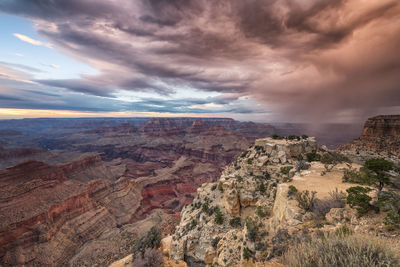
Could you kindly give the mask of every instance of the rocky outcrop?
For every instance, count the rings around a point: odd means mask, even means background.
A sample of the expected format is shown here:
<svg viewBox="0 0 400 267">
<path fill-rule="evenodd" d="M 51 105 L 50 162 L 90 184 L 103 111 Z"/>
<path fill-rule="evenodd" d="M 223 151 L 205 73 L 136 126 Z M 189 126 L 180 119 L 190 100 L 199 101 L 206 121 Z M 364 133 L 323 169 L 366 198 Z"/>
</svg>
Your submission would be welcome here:
<svg viewBox="0 0 400 267">
<path fill-rule="evenodd" d="M 387 136 L 396 137 L 400 137 L 400 115 L 383 115 L 370 118 L 365 123 L 363 131 L 360 137 L 361 139 L 373 137 L 381 138 Z"/>
<path fill-rule="evenodd" d="M 196 197 L 191 204 L 186 206 L 181 213 L 181 221 L 173 236 L 172 249 L 172 259 L 184 260 L 191 266 L 217 265 L 222 266 L 235 266 L 239 264 L 248 256 L 258 260 L 266 258 L 267 240 L 273 238 L 279 229 L 297 225 L 296 218 L 298 212 L 294 211 L 295 207 L 287 206 L 287 192 L 278 184 L 285 174 L 281 174 L 281 168 L 287 166 L 294 166 L 304 154 L 316 150 L 316 142 L 312 138 L 293 141 L 266 138 L 256 140 L 254 145 L 248 149 L 230 165 L 223 172 L 219 180 L 215 183 L 207 183 L 198 188 Z"/>
<path fill-rule="evenodd" d="M 357 152 L 364 151 L 373 153 L 384 154 L 387 156 L 393 155 L 399 157 L 400 157 L 400 115 L 383 115 L 379 116 L 373 117 L 367 120 L 364 126 L 364 128 L 360 137 L 345 145 L 340 148 L 340 150 L 344 151 L 348 150 Z"/>
</svg>

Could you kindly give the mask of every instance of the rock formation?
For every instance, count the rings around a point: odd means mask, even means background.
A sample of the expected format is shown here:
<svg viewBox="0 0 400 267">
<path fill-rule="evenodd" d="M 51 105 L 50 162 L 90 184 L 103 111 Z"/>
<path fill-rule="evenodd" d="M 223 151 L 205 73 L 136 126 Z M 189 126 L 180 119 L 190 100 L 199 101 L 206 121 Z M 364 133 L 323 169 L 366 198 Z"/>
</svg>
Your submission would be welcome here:
<svg viewBox="0 0 400 267">
<path fill-rule="evenodd" d="M 400 157 L 400 115 L 383 115 L 370 118 L 365 122 L 364 128 L 360 137 L 345 145 L 339 149 L 343 151 L 347 150 L 359 152 L 361 151 L 374 153 L 381 154 L 386 154 L 386 156 L 394 155 L 395 156 Z"/>
<path fill-rule="evenodd" d="M 173 236 L 172 253 L 172 259 L 185 260 L 189 266 L 201 266 L 215 264 L 219 266 L 235 266 L 244 260 L 242 256 L 250 253 L 256 260 L 266 257 L 267 240 L 273 238 L 280 228 L 299 225 L 301 218 L 297 217 L 296 207 L 291 207 L 287 205 L 286 191 L 277 184 L 284 176 L 291 177 L 295 175 L 296 169 L 294 168 L 286 174 L 282 174 L 281 167 L 294 167 L 301 157 L 316 149 L 316 143 L 314 139 L 310 138 L 297 141 L 277 140 L 268 138 L 255 140 L 255 145 L 246 150 L 241 156 L 224 170 L 218 182 L 203 184 L 197 191 L 197 196 L 190 205 L 185 206 L 181 213 L 181 221 Z"/>
</svg>

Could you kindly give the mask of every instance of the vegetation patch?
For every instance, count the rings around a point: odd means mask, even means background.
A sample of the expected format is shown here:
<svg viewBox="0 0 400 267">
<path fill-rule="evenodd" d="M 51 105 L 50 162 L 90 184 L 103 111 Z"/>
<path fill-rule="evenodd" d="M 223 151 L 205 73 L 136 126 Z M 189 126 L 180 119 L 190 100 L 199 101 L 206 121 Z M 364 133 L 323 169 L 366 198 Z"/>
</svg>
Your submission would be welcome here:
<svg viewBox="0 0 400 267">
<path fill-rule="evenodd" d="M 266 188 L 263 182 L 261 182 L 258 188 L 258 189 L 260 192 L 260 193 L 264 194 L 266 192 Z"/>
<path fill-rule="evenodd" d="M 284 256 L 283 261 L 285 265 L 293 267 L 303 267 L 307 266 L 320 267 L 338 267 L 361 266 L 377 267 L 380 266 L 400 266 L 400 259 L 398 254 L 385 245 L 383 240 L 367 238 L 360 236 L 351 235 L 341 236 L 336 236 L 319 238 L 315 237 L 310 240 L 304 240 L 290 247 Z"/>
<path fill-rule="evenodd" d="M 318 161 L 322 158 L 321 157 L 316 151 L 316 150 L 311 151 L 313 152 L 307 153 L 306 152 L 306 157 L 308 162 Z"/>
<path fill-rule="evenodd" d="M 288 190 L 289 188 L 288 193 L 288 195 L 289 197 L 294 196 L 298 193 L 298 189 L 294 186 L 293 185 L 289 185 Z"/>
<path fill-rule="evenodd" d="M 256 215 L 262 218 L 264 218 L 270 215 L 270 211 L 265 207 L 259 206 L 257 206 L 256 211 Z"/>
<path fill-rule="evenodd" d="M 276 134 L 274 134 L 270 137 L 275 140 L 281 140 L 285 138 L 281 136 Z"/>
<path fill-rule="evenodd" d="M 255 242 L 257 238 L 258 232 L 258 228 L 255 221 L 252 218 L 248 217 L 246 219 L 247 237 L 250 241 Z"/>
<path fill-rule="evenodd" d="M 373 199 L 366 193 L 369 193 L 372 189 L 365 187 L 357 186 L 355 187 L 351 187 L 346 190 L 348 194 L 346 203 L 347 202 L 352 208 L 355 207 L 357 211 L 357 212 L 360 216 L 365 214 L 370 210 L 372 209 L 370 202 Z"/>
<path fill-rule="evenodd" d="M 298 206 L 304 210 L 305 211 L 312 211 L 313 208 L 315 203 L 315 196 L 317 192 L 316 191 L 312 191 L 304 190 L 306 191 L 298 192 L 295 196 L 295 197 L 298 203 Z"/>
<path fill-rule="evenodd" d="M 143 258 L 147 249 L 157 249 L 160 247 L 161 237 L 161 230 L 154 226 L 148 232 L 145 236 L 141 237 L 135 245 L 133 249 L 133 258 L 135 258 L 140 252 L 140 256 Z"/>
<path fill-rule="evenodd" d="M 215 223 L 220 225 L 221 224 L 224 222 L 224 218 L 222 213 L 219 208 L 220 207 L 216 207 L 214 211 L 215 215 L 214 221 Z"/>
<path fill-rule="evenodd" d="M 235 218 L 231 218 L 229 222 L 230 226 L 233 227 L 240 227 L 242 226 L 241 222 L 241 218 L 239 217 L 233 217 Z"/>
<path fill-rule="evenodd" d="M 285 167 L 281 167 L 280 170 L 281 174 L 288 175 L 290 171 L 293 167 L 294 166 L 283 166 Z"/>
</svg>

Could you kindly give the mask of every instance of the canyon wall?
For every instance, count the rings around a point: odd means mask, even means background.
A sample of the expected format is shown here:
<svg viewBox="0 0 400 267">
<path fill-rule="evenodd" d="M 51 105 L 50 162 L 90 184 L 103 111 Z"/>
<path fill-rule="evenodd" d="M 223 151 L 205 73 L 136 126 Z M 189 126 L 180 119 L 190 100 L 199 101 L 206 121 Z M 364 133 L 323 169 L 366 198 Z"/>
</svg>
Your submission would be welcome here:
<svg viewBox="0 0 400 267">
<path fill-rule="evenodd" d="M 365 122 L 364 128 L 360 137 L 341 147 L 340 146 L 340 150 L 347 150 L 359 152 L 364 151 L 380 154 L 384 154 L 388 156 L 393 155 L 399 157 L 400 155 L 400 115 L 383 115 L 370 118 Z"/>
</svg>

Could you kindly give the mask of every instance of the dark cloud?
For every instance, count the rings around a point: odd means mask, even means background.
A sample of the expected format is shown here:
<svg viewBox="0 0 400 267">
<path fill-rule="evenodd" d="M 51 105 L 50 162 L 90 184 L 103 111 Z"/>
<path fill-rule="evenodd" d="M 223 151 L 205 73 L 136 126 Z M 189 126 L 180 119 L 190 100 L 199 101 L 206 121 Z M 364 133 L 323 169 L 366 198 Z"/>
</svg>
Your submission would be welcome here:
<svg viewBox="0 0 400 267">
<path fill-rule="evenodd" d="M 131 104 L 137 109 L 175 112 L 188 111 L 190 105 L 226 105 L 221 110 L 240 113 L 259 112 L 258 108 L 238 105 L 238 98 L 246 96 L 262 102 L 266 110 L 271 110 L 281 119 L 298 119 L 311 118 L 323 120 L 332 117 L 352 114 L 357 117 L 376 112 L 381 108 L 400 106 L 400 18 L 400 4 L 398 0 L 367 1 L 357 0 L 273 0 L 269 1 L 257 0 L 240 1 L 182 0 L 97 1 L 93 0 L 3 0 L 0 4 L 0 10 L 36 20 L 38 32 L 56 47 L 90 64 L 101 72 L 95 76 L 83 76 L 79 79 L 37 81 L 44 85 L 57 87 L 92 95 L 110 97 L 119 90 L 155 92 L 164 96 L 172 95 L 179 88 L 192 88 L 207 92 L 219 92 L 222 96 L 218 99 L 208 98 L 175 102 L 171 100 L 145 100 Z M 193 112 L 201 112 L 205 109 L 192 108 Z"/>
</svg>

